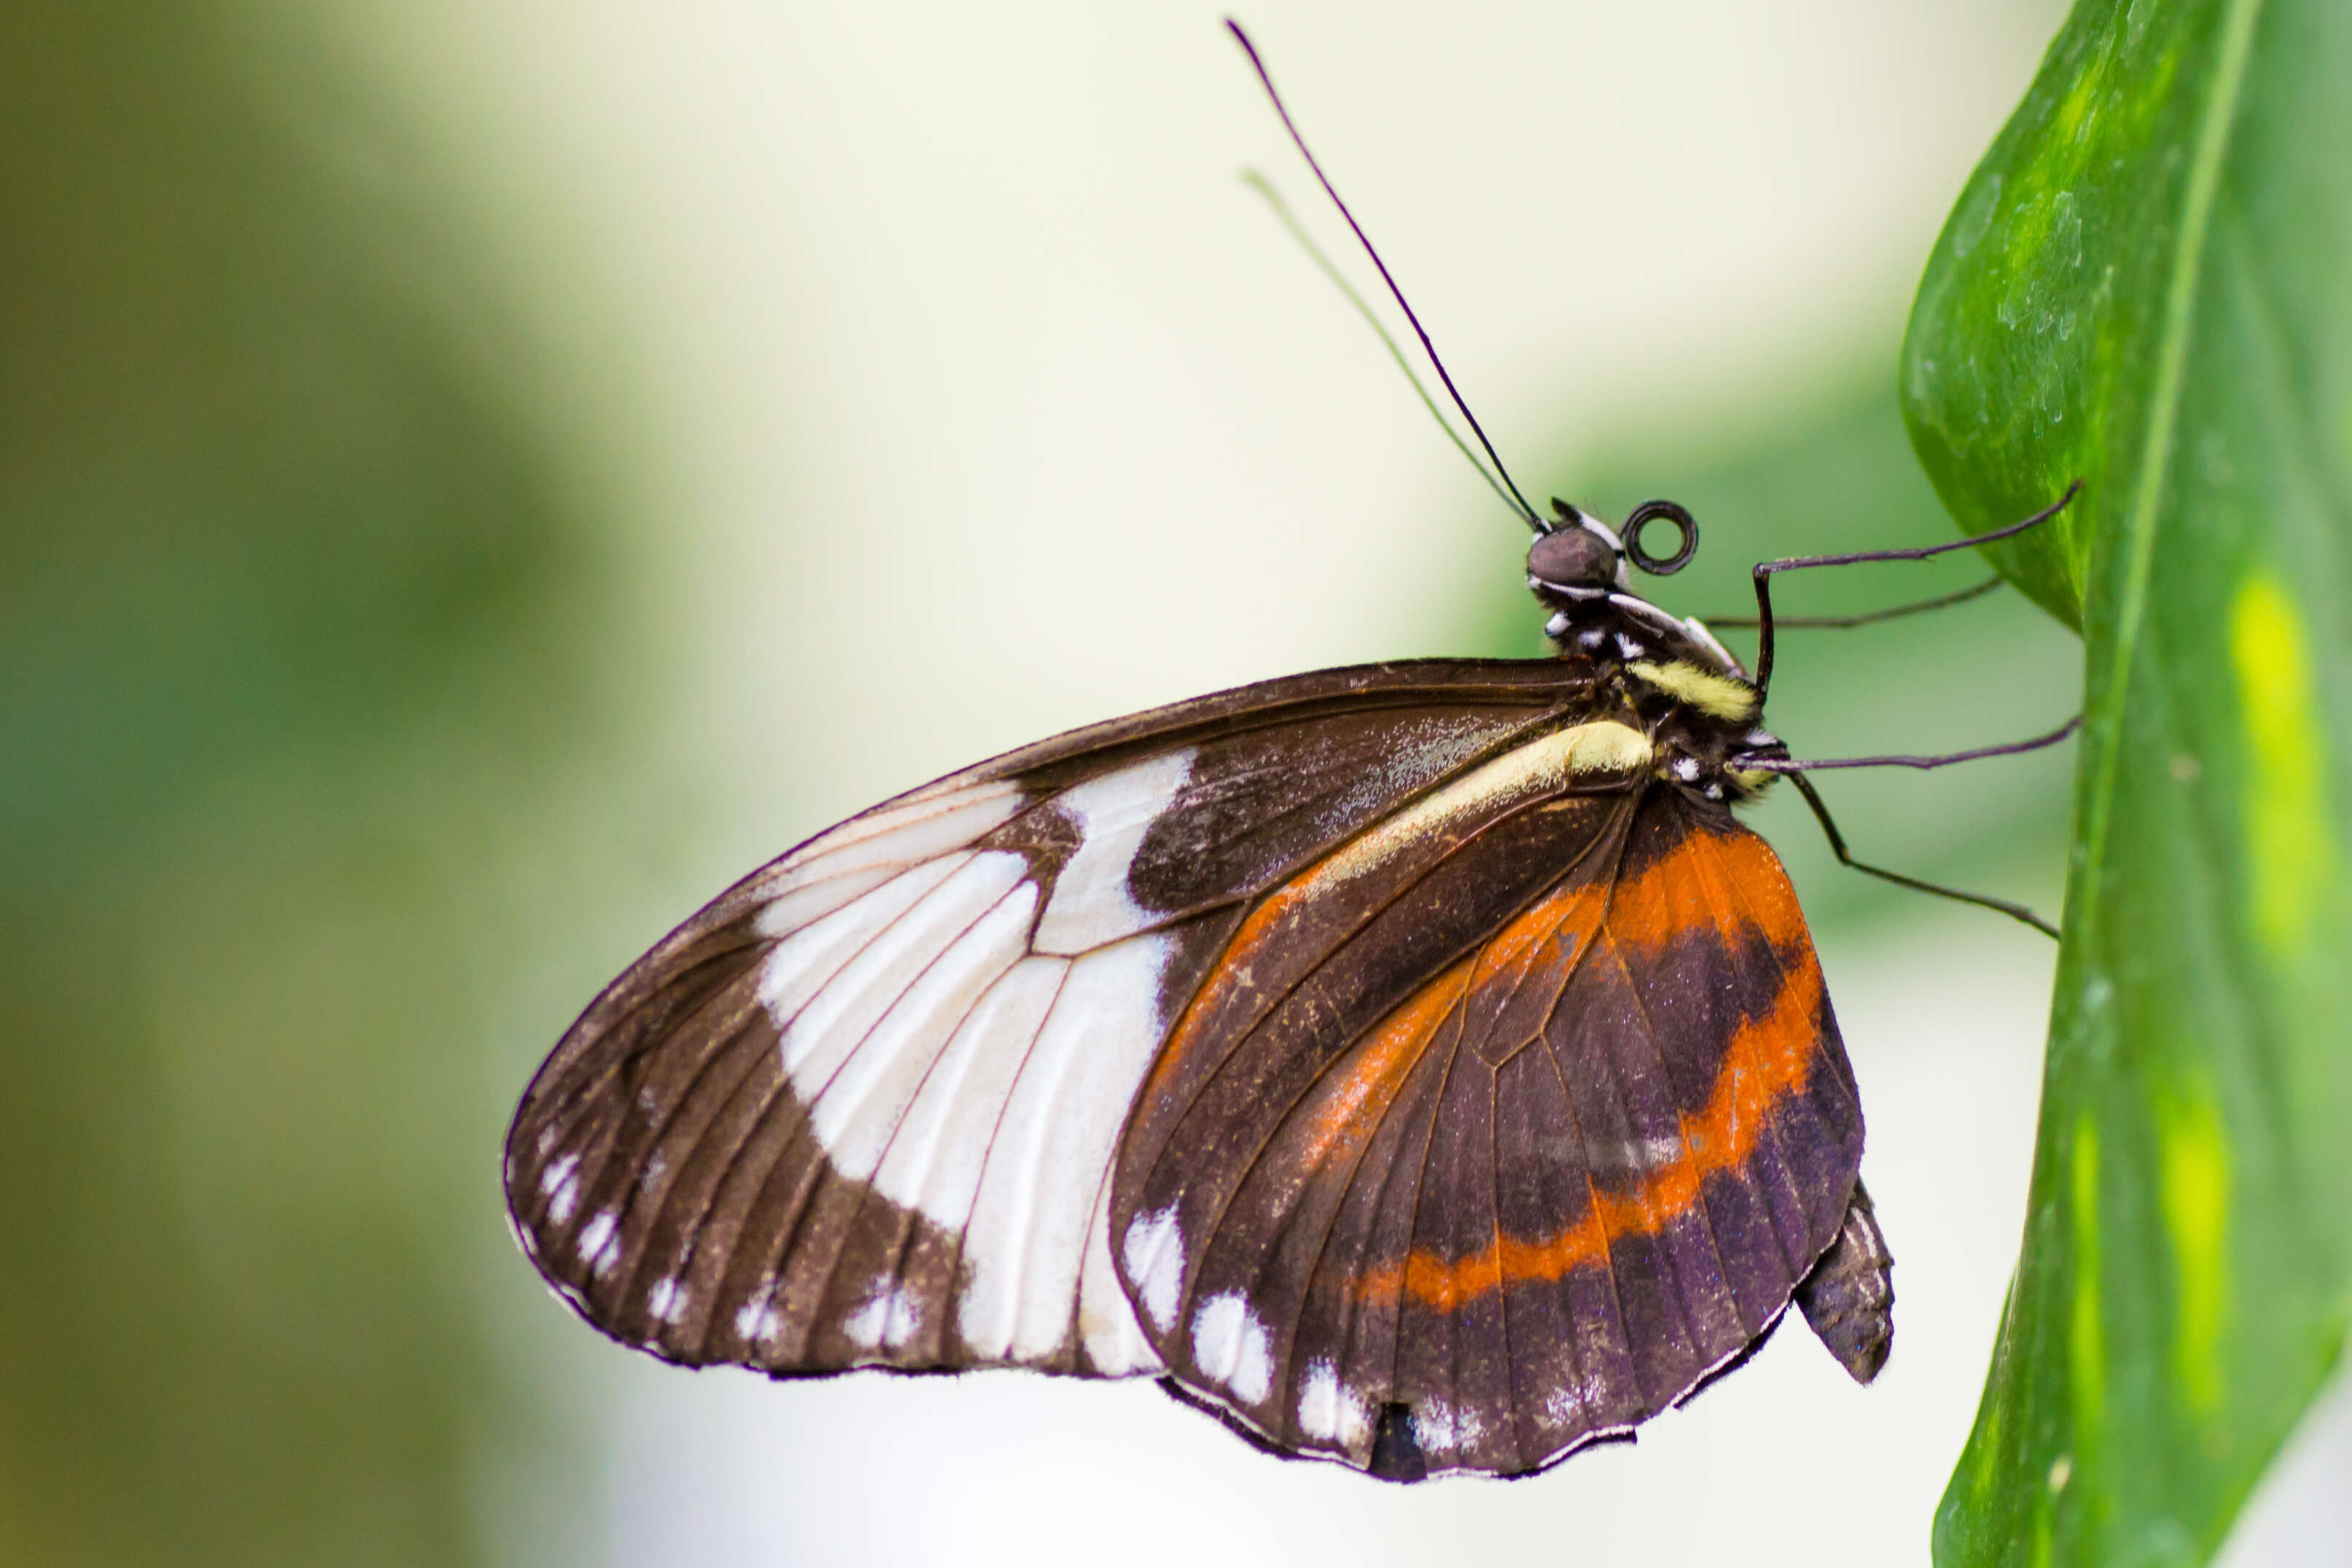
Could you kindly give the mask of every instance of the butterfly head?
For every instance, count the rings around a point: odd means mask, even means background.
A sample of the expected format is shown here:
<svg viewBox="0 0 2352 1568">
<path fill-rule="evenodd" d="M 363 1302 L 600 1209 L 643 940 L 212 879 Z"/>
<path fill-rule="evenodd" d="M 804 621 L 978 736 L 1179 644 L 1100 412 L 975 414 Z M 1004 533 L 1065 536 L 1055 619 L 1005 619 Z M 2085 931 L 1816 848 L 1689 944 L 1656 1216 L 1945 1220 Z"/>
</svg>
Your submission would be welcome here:
<svg viewBox="0 0 2352 1568">
<path fill-rule="evenodd" d="M 1697 531 L 1690 512 L 1670 500 L 1647 501 L 1629 514 L 1622 532 L 1579 508 L 1556 500 L 1557 521 L 1533 542 L 1528 559 L 1528 584 L 1550 614 L 1544 629 L 1562 658 L 1592 667 L 1601 689 L 1616 692 L 1654 747 L 1663 774 L 1710 801 L 1750 799 L 1770 783 L 1770 774 L 1743 774 L 1730 764 L 1733 754 L 1779 743 L 1759 727 L 1761 699 L 1736 658 L 1696 619 L 1680 619 L 1631 590 L 1631 566 L 1655 576 L 1678 572 L 1696 553 Z M 1654 556 L 1643 547 L 1644 531 L 1660 522 L 1672 524 L 1676 539 L 1670 556 Z"/>
<path fill-rule="evenodd" d="M 1541 597 L 1548 591 L 1562 595 L 1603 593 L 1631 587 L 1624 544 L 1619 535 L 1598 519 L 1566 502 L 1555 500 L 1553 505 L 1559 515 L 1559 524 L 1537 536 L 1527 558 L 1529 584 Z"/>
<path fill-rule="evenodd" d="M 1678 619 L 1633 591 L 1630 566 L 1656 576 L 1679 572 L 1696 554 L 1698 529 L 1689 510 L 1670 500 L 1647 500 L 1629 514 L 1622 532 L 1570 503 L 1554 500 L 1557 520 L 1536 538 L 1528 556 L 1528 586 L 1551 613 L 1544 630 L 1564 655 L 1619 664 L 1664 658 L 1692 662 L 1703 670 L 1745 682 L 1747 672 L 1699 621 Z M 1677 539 L 1672 555 L 1654 556 L 1643 546 L 1644 531 L 1660 522 L 1672 524 Z"/>
<path fill-rule="evenodd" d="M 1630 579 L 1625 572 L 1625 547 L 1605 522 L 1578 511 L 1575 521 L 1547 533 L 1536 533 L 1536 542 L 1527 550 L 1527 585 L 1541 595 L 1547 589 L 1556 593 L 1605 593 L 1612 588 L 1628 588 Z"/>
<path fill-rule="evenodd" d="M 1581 508 L 1554 498 L 1555 520 L 1541 524 L 1529 555 L 1529 577 L 1559 589 L 1626 589 L 1630 586 L 1629 563 L 1652 575 L 1669 575 L 1681 570 L 1696 554 L 1698 535 L 1693 514 L 1677 503 L 1658 499 L 1643 503 L 1629 515 L 1622 533 Z M 1666 558 L 1651 555 L 1643 546 L 1644 530 L 1661 521 L 1669 523 L 1676 532 L 1675 551 Z"/>
</svg>

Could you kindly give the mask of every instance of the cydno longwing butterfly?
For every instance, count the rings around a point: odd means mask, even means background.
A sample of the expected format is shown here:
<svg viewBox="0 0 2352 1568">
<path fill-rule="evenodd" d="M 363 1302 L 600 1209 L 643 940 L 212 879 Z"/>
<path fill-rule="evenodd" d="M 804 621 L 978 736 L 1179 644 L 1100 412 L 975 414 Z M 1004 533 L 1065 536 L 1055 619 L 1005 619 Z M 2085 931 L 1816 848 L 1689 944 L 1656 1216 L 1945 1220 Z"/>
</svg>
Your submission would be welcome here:
<svg viewBox="0 0 2352 1568">
<path fill-rule="evenodd" d="M 1686 511 L 1652 501 L 1619 533 L 1572 506 L 1541 521 L 1527 565 L 1554 658 L 1405 661 L 1279 679 L 1068 733 L 951 775 L 855 816 L 751 874 L 638 960 L 572 1026 L 525 1093 L 505 1147 L 509 1213 L 540 1271 L 596 1328 L 674 1363 L 734 1363 L 782 1376 L 1020 1366 L 1089 1377 L 1150 1375 L 1276 1453 L 1336 1460 L 1386 1479 L 1530 1473 L 1652 1416 L 1757 1346 L 1792 1300 L 1854 1378 L 1872 1379 L 1891 1344 L 1891 1263 L 1859 1179 L 1864 1119 L 1806 925 L 1778 859 L 1731 812 L 1797 764 L 1759 721 L 1765 689 L 1711 634 L 1632 593 L 1626 562 L 1671 572 L 1697 542 Z M 1643 530 L 1664 521 L 1680 535 L 1672 559 L 1646 555 Z M 1758 570 L 1768 679 L 1771 564 Z"/>
</svg>

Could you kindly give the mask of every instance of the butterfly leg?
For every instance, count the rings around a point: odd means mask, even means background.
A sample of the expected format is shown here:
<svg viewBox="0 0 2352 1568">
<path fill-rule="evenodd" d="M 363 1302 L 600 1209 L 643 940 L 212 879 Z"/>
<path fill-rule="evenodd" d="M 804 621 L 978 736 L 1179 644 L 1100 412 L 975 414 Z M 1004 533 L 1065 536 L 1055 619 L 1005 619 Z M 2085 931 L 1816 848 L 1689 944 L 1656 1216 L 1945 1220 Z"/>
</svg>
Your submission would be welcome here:
<svg viewBox="0 0 2352 1568">
<path fill-rule="evenodd" d="M 1810 781 L 1801 773 L 1790 774 L 1791 781 L 1818 819 L 1837 858 L 1848 867 L 1900 886 L 2005 913 L 2056 940 L 2059 934 L 2057 929 L 2023 905 L 1920 879 L 1853 859 L 1827 807 Z"/>
<path fill-rule="evenodd" d="M 1803 568 L 1902 560 L 1920 560 L 2009 538 L 2040 525 L 2063 511 L 2078 496 L 2083 483 L 2076 479 L 2056 502 L 2025 520 L 1989 532 L 1937 545 L 1820 556 L 1788 558 L 1757 563 L 1752 572 L 1759 609 L 1759 647 L 1755 682 L 1760 701 L 1768 690 L 1774 659 L 1775 625 L 1769 593 L 1769 578 L 1780 572 Z"/>
<path fill-rule="evenodd" d="M 1997 574 L 1965 589 L 1911 603 L 1849 616 L 1776 616 L 1775 628 L 1849 629 L 1961 604 L 1988 595 L 2001 585 L 2003 580 Z M 1758 617 L 1742 616 L 1700 617 L 1710 629 L 1728 628 L 1746 629 L 1759 628 L 1762 623 Z"/>
<path fill-rule="evenodd" d="M 1730 764 L 1739 770 L 1794 775 L 1811 771 L 1881 766 L 1903 766 L 1925 770 L 1993 757 L 2026 753 L 2061 743 L 2079 730 L 2082 721 L 2078 714 L 2050 732 L 2023 741 L 1943 754 L 1892 754 L 1857 758 L 1799 760 L 1770 754 L 1743 754 L 1733 758 Z"/>
<path fill-rule="evenodd" d="M 1858 1179 L 1838 1237 L 1795 1292 L 1795 1300 L 1811 1328 L 1858 1383 L 1868 1384 L 1884 1366 L 1892 1348 L 1892 1259 L 1865 1189 Z"/>
</svg>

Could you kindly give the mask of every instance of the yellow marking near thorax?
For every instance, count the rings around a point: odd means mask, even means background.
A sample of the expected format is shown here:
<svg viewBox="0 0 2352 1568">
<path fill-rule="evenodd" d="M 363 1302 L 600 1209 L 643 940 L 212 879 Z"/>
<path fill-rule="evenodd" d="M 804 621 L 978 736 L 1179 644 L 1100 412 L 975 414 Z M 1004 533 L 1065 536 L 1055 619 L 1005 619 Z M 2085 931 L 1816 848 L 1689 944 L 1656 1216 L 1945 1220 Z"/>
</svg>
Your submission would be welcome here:
<svg viewBox="0 0 2352 1568">
<path fill-rule="evenodd" d="M 1599 782 L 1610 776 L 1637 777 L 1647 769 L 1653 754 L 1650 742 L 1639 731 L 1612 721 L 1594 721 L 1547 734 L 1491 760 L 1344 845 L 1296 886 L 1342 882 L 1387 862 L 1415 843 L 1427 839 L 1465 820 L 1490 816 L 1519 802 L 1557 793 L 1572 782 Z"/>
<path fill-rule="evenodd" d="M 1643 661 L 1627 664 L 1626 671 L 1650 685 L 1716 719 L 1733 721 L 1752 718 L 1758 706 L 1755 689 L 1740 680 L 1681 661 L 1666 664 Z"/>
</svg>

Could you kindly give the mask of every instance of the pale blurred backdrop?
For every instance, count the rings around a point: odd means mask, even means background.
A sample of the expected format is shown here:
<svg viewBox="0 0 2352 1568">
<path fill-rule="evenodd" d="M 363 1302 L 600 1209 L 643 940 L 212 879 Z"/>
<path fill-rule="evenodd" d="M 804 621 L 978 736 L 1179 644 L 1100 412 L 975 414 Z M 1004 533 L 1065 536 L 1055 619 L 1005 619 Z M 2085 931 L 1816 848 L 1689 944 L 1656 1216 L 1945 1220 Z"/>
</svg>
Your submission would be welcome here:
<svg viewBox="0 0 2352 1568">
<path fill-rule="evenodd" d="M 0 1561 L 41 1564 L 570 1564 L 1414 1562 L 1529 1552 L 1544 1563 L 1914 1563 L 1975 1405 L 2021 1220 L 2053 950 L 2021 927 L 1885 891 L 1832 866 L 1801 808 L 1761 812 L 1811 909 L 1872 1122 L 1866 1171 L 1899 1261 L 1897 1352 L 1877 1386 L 1858 1391 L 1800 1329 L 1685 1410 L 1533 1482 L 1393 1488 L 1262 1458 L 1151 1389 L 998 1376 L 786 1385 L 666 1368 L 601 1341 L 542 1291 L 500 1215 L 497 1146 L 516 1093 L 572 1014 L 631 957 L 736 875 L 844 814 L 964 763 L 1069 725 L 1254 679 L 1384 656 L 1538 651 L 1522 533 L 1434 430 L 1380 346 L 1238 176 L 1265 170 L 1336 254 L 1342 239 L 1208 4 L 225 0 L 16 0 L 0 18 Z M 1397 4 L 1259 0 L 1244 19 L 1526 488 L 1617 511 L 1653 493 L 1691 502 L 1707 531 L 1698 566 L 1658 593 L 1678 610 L 1738 609 L 1753 558 L 1945 536 L 1893 410 L 1892 363 L 1912 284 L 1953 192 L 2022 89 L 2063 8 L 2053 0 Z M 1813 635 L 1786 654 L 1773 715 L 1801 754 L 1943 749 L 2026 735 L 2074 710 L 2075 644 L 2009 595 L 1882 631 Z M 1863 853 L 2056 907 L 2071 759 L 2061 754 L 1932 778 L 1841 776 L 1829 791 Z M 2339 1389 L 2263 1496 L 2237 1563 L 2352 1560 L 2352 1404 Z M 1967 583 L 1970 565 L 1795 586 L 1794 608 L 1857 608 Z"/>
</svg>

